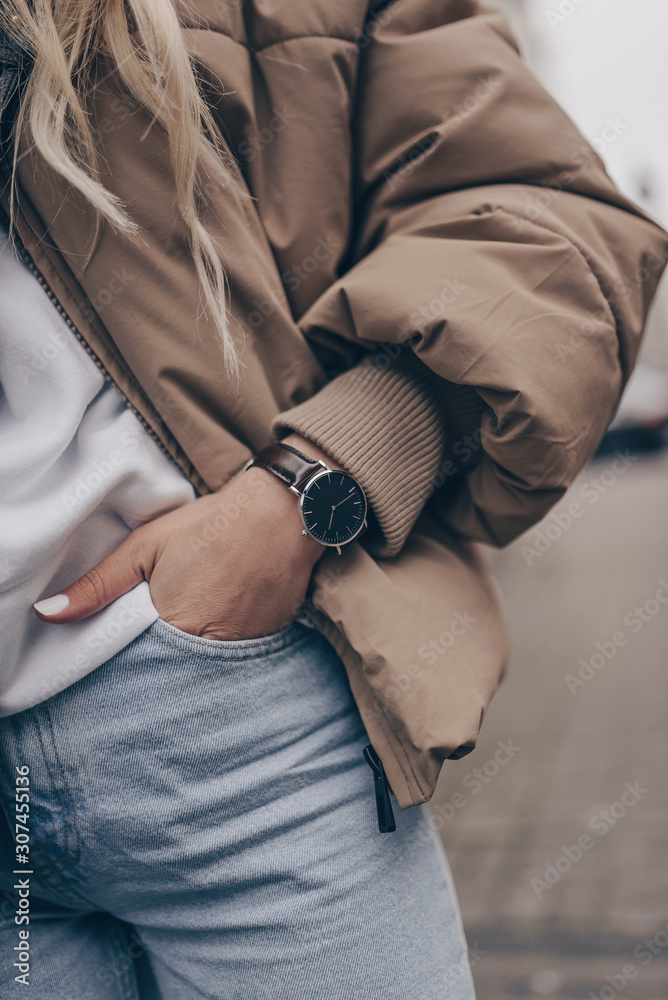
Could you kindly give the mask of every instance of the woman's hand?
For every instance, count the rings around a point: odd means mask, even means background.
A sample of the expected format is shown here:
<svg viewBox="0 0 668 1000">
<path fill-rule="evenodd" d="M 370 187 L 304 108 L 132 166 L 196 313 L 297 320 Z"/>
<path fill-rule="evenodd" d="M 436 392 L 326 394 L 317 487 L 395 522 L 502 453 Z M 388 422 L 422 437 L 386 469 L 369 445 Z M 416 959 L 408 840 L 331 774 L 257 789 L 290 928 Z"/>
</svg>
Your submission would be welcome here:
<svg viewBox="0 0 668 1000">
<path fill-rule="evenodd" d="M 60 594 L 34 607 L 40 619 L 54 623 L 74 622 L 94 614 L 144 580 L 149 582 L 151 598 L 161 618 L 189 633 L 210 638 L 227 639 L 254 638 L 277 630 L 294 618 L 304 598 L 313 567 L 325 548 L 303 532 L 297 497 L 268 471 L 255 467 L 239 473 L 218 493 L 207 495 L 135 529 L 112 554 Z M 335 468 L 341 468 L 310 442 L 292 433 L 283 440 L 314 458 L 322 458 Z"/>
</svg>

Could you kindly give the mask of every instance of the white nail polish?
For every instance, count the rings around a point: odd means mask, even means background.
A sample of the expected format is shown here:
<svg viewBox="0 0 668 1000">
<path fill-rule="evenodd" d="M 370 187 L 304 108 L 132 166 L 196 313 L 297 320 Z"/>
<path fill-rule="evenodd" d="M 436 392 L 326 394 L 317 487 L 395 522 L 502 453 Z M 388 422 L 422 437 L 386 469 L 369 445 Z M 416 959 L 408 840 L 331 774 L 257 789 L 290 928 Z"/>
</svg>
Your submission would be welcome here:
<svg viewBox="0 0 668 1000">
<path fill-rule="evenodd" d="M 49 616 L 55 615 L 65 610 L 68 606 L 70 602 L 68 596 L 64 594 L 59 594 L 49 598 L 38 602 L 34 604 L 35 610 L 44 615 Z"/>
</svg>

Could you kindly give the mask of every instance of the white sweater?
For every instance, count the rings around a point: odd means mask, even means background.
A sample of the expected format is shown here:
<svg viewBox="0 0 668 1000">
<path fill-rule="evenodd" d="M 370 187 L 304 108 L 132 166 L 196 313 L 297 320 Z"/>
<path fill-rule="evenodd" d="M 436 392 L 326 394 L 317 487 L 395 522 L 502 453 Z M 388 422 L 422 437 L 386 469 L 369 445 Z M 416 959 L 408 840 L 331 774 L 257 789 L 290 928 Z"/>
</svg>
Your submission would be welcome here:
<svg viewBox="0 0 668 1000">
<path fill-rule="evenodd" d="M 0 716 L 15 713 L 44 700 L 96 668 L 144 631 L 158 616 L 145 582 L 89 619 L 66 625 L 47 624 L 36 618 L 32 603 L 59 592 L 110 554 L 135 526 L 194 499 L 196 494 L 184 475 L 148 434 L 112 384 L 105 379 L 23 262 L 15 256 L 4 229 L 0 229 L 0 566 Z"/>
</svg>

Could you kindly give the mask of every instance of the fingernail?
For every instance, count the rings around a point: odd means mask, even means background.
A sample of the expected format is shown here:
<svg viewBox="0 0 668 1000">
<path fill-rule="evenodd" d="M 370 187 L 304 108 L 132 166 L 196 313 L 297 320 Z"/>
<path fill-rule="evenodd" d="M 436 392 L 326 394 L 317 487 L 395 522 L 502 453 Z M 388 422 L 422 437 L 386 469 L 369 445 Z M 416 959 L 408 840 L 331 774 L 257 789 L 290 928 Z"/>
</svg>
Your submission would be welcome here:
<svg viewBox="0 0 668 1000">
<path fill-rule="evenodd" d="M 65 610 L 68 606 L 70 602 L 68 596 L 64 594 L 59 594 L 38 602 L 34 604 L 35 610 L 44 615 L 49 616 L 55 615 Z"/>
</svg>

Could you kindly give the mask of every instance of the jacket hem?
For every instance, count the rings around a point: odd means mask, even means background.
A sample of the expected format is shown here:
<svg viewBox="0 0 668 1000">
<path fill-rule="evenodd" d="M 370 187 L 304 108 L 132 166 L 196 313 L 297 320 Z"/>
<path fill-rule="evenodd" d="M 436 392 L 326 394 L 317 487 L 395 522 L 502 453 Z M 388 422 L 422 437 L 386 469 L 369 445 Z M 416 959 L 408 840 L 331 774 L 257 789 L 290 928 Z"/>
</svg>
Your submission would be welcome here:
<svg viewBox="0 0 668 1000">
<path fill-rule="evenodd" d="M 352 693 L 370 741 L 382 761 L 389 784 L 399 806 L 402 810 L 428 802 L 435 788 L 427 791 L 423 789 L 403 749 L 401 742 L 391 729 L 373 695 L 364 675 L 362 660 L 352 647 L 345 643 L 333 622 L 327 616 L 310 606 L 309 614 L 314 624 L 334 648 L 344 665 Z"/>
</svg>

